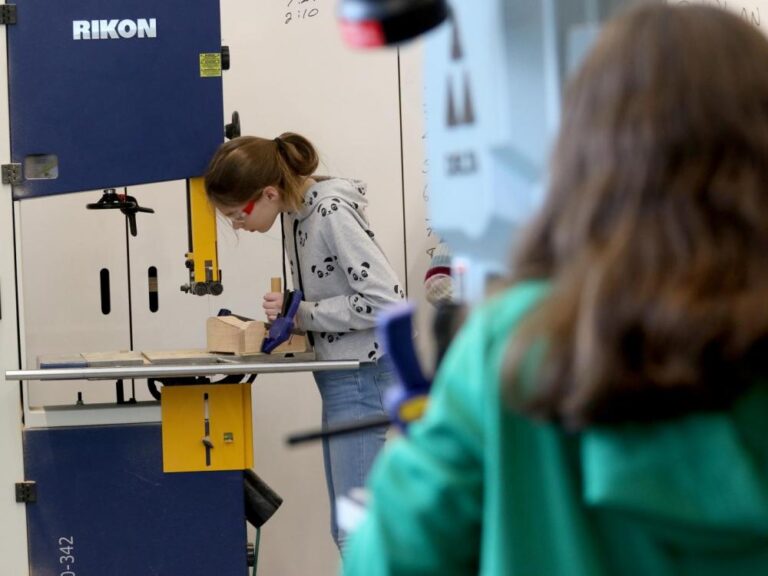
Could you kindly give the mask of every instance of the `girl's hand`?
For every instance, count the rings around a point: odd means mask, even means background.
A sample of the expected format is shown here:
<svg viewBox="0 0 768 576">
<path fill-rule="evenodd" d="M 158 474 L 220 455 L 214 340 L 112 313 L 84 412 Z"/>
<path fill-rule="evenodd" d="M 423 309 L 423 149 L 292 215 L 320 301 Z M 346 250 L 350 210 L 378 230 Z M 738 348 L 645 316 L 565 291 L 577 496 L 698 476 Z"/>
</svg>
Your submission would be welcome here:
<svg viewBox="0 0 768 576">
<path fill-rule="evenodd" d="M 263 306 L 267 319 L 272 323 L 282 311 L 283 301 L 284 296 L 282 292 L 269 292 L 264 295 Z"/>
</svg>

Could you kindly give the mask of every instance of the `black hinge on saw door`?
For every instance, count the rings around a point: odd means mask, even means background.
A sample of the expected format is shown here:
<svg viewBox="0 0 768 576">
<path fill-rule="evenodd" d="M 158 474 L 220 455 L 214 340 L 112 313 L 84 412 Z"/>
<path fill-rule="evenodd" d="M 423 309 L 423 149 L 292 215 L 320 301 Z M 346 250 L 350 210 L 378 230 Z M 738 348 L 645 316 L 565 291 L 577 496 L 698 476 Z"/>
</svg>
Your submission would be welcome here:
<svg viewBox="0 0 768 576">
<path fill-rule="evenodd" d="M 14 4 L 0 4 L 0 25 L 12 25 L 17 23 L 17 6 Z"/>
<path fill-rule="evenodd" d="M 37 501 L 37 489 L 36 482 L 32 481 L 25 481 L 23 482 L 19 482 L 15 484 L 15 488 L 16 502 L 21 503 L 33 503 Z"/>
<path fill-rule="evenodd" d="M 22 169 L 21 164 L 17 163 L 12 163 L 8 164 L 3 164 L 0 168 L 1 179 L 3 184 L 19 185 L 23 182 Z"/>
</svg>

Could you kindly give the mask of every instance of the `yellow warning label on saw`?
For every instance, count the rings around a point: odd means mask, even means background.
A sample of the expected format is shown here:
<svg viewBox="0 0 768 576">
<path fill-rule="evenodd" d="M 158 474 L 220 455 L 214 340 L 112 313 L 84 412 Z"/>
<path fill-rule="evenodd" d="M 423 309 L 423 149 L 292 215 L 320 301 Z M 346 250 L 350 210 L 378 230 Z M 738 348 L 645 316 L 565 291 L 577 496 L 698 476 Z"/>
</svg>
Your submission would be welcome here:
<svg viewBox="0 0 768 576">
<path fill-rule="evenodd" d="M 200 77 L 220 77 L 222 74 L 222 68 L 221 55 L 220 51 L 215 53 L 202 53 L 199 55 L 200 69 Z"/>
</svg>

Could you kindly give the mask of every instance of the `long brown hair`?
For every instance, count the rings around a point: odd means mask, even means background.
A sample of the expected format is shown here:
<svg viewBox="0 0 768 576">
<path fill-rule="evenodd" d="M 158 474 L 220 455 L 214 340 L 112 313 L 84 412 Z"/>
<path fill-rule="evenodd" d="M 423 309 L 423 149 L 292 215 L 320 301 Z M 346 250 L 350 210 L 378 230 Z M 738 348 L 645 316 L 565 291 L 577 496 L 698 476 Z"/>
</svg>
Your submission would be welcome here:
<svg viewBox="0 0 768 576">
<path fill-rule="evenodd" d="M 760 375 L 768 374 L 768 39 L 731 13 L 707 6 L 653 4 L 635 8 L 608 25 L 565 93 L 562 127 L 554 152 L 547 201 L 530 227 L 513 263 L 515 281 L 545 277 L 552 282 L 551 294 L 529 315 L 510 344 L 503 372 L 506 394 L 513 407 L 578 428 L 590 424 L 666 418 L 693 411 L 724 408 Z M 544 344 L 545 354 L 533 382 L 521 382 L 521 363 L 535 345 Z"/>
<path fill-rule="evenodd" d="M 243 136 L 224 143 L 217 150 L 210 162 L 205 177 L 205 185 L 209 200 L 215 207 L 237 207 L 259 198 L 264 188 L 274 186 L 283 192 L 286 205 L 291 209 L 298 209 L 302 201 L 300 193 L 300 185 L 304 178 L 311 176 L 317 168 L 319 160 L 314 146 L 304 137 L 295 133 L 287 132 L 272 140 L 253 136 Z"/>
</svg>

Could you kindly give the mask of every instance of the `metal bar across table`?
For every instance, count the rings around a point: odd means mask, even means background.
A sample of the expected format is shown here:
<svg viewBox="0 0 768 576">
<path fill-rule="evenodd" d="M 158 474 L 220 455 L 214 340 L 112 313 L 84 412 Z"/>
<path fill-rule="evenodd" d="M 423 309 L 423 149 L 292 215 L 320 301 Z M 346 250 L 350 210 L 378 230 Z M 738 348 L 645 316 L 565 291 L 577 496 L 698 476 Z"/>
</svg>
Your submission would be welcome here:
<svg viewBox="0 0 768 576">
<path fill-rule="evenodd" d="M 5 373 L 6 380 L 66 380 L 81 379 L 96 380 L 120 378 L 154 378 L 214 375 L 284 373 L 297 372 L 359 369 L 361 362 L 356 360 L 341 360 L 335 361 L 226 363 L 183 365 L 141 366 L 90 368 L 41 369 L 9 371 Z"/>
</svg>

